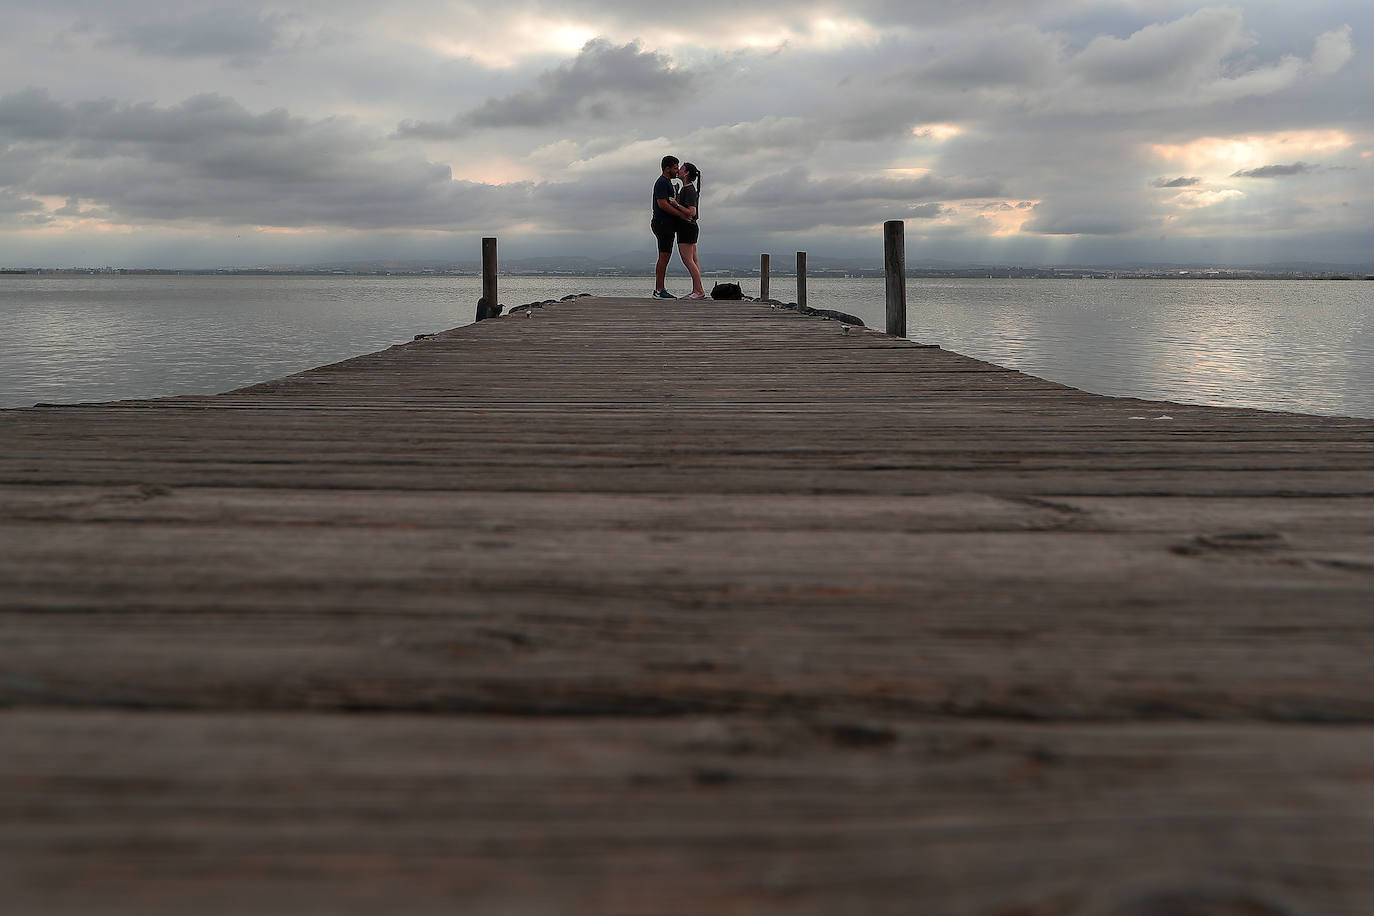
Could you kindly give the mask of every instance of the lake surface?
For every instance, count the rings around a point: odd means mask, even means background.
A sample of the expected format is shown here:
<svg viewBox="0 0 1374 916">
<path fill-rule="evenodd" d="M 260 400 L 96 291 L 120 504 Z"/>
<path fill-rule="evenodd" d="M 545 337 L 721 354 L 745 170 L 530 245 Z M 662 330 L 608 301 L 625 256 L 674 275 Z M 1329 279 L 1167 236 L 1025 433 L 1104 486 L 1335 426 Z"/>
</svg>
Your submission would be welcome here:
<svg viewBox="0 0 1374 916">
<path fill-rule="evenodd" d="M 1291 281 L 912 279 L 908 287 L 910 337 L 1093 392 L 1184 402 L 1374 418 L 1374 282 Z M 471 321 L 481 284 L 477 277 L 233 276 L 52 276 L 0 274 L 0 407 L 217 393 L 373 351 Z M 581 292 L 619 296 L 647 296 L 653 281 L 643 278 L 502 277 L 501 300 L 509 306 Z M 809 304 L 853 313 L 880 330 L 884 325 L 883 279 L 810 279 Z M 773 296 L 795 299 L 793 280 L 774 277 Z M 745 292 L 757 291 L 757 281 L 745 279 Z M 751 306 L 722 302 L 723 309 Z"/>
</svg>

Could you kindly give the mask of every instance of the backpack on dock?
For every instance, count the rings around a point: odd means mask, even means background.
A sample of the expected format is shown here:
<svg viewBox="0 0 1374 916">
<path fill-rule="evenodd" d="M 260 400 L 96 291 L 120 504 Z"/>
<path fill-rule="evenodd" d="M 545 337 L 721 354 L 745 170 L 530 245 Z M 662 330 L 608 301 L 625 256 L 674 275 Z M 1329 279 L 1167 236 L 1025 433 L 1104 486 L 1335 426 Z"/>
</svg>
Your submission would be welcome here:
<svg viewBox="0 0 1374 916">
<path fill-rule="evenodd" d="M 714 300 L 743 300 L 743 293 L 739 284 L 735 283 L 715 283 L 709 297 Z"/>
</svg>

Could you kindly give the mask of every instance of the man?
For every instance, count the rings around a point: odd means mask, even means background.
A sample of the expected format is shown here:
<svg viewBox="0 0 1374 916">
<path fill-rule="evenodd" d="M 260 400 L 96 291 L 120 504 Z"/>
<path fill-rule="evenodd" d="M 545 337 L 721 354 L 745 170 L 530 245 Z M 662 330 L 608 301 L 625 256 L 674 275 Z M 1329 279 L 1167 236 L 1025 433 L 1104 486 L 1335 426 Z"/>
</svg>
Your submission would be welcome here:
<svg viewBox="0 0 1374 916">
<path fill-rule="evenodd" d="M 677 298 L 665 290 L 665 274 L 671 257 L 676 229 L 679 224 L 679 211 L 675 198 L 676 191 L 672 179 L 677 176 L 679 161 L 674 155 L 663 156 L 661 163 L 661 175 L 654 185 L 651 228 L 658 242 L 658 256 L 655 273 L 655 289 L 652 297 L 660 299 L 670 299 Z"/>
</svg>

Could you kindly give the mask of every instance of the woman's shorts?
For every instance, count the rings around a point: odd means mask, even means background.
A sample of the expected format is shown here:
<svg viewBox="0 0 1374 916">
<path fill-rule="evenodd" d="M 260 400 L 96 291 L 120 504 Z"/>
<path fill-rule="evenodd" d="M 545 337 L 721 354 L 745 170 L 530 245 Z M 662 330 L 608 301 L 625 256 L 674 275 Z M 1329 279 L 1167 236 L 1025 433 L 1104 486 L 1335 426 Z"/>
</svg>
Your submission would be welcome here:
<svg viewBox="0 0 1374 916">
<path fill-rule="evenodd" d="M 699 235 L 699 226 L 694 222 L 684 222 L 679 224 L 676 235 L 678 244 L 697 244 Z"/>
<path fill-rule="evenodd" d="M 667 220 L 653 219 L 651 223 L 651 228 L 658 242 L 658 252 L 663 253 L 671 253 L 675 235 L 675 223 Z"/>
</svg>

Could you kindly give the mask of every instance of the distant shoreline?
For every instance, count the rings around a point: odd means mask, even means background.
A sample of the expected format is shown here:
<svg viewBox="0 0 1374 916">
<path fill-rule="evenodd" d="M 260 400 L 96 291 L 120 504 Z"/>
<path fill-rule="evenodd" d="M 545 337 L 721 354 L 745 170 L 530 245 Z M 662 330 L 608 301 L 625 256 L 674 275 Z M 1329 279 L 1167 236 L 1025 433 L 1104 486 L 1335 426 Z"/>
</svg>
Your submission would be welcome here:
<svg viewBox="0 0 1374 916">
<path fill-rule="evenodd" d="M 1374 274 L 1358 271 L 1331 271 L 1179 268 L 1121 269 L 1080 268 L 971 267 L 967 268 L 907 268 L 907 279 L 1150 280 L 1322 280 L 1341 281 L 1374 280 Z M 260 276 L 469 278 L 480 276 L 480 270 L 467 268 L 399 269 L 253 268 L 188 269 L 126 268 L 2 268 L 0 276 Z M 598 279 L 652 277 L 652 270 L 605 269 L 596 271 L 532 270 L 502 271 L 502 277 Z M 880 279 L 885 276 L 881 269 L 844 269 L 817 267 L 807 270 L 808 279 Z M 707 280 L 758 277 L 758 268 L 708 271 Z M 795 277 L 795 271 L 771 270 L 773 277 Z M 669 270 L 672 276 L 686 273 Z"/>
</svg>

